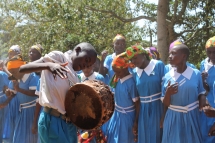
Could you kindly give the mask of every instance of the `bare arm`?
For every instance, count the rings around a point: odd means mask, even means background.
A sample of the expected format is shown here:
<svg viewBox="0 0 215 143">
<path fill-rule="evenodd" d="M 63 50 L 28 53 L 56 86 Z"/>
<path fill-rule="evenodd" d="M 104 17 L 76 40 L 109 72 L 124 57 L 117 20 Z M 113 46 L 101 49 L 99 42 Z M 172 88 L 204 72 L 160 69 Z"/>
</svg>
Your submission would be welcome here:
<svg viewBox="0 0 215 143">
<path fill-rule="evenodd" d="M 37 60 L 33 62 L 27 64 L 20 67 L 19 72 L 24 73 L 30 73 L 44 70 L 48 70 L 49 68 L 49 62 L 45 63 L 44 63 L 42 59 L 38 59 L 40 60 Z"/>
<path fill-rule="evenodd" d="M 67 78 L 66 74 L 64 73 L 69 71 L 64 67 L 69 63 L 65 63 L 61 64 L 49 62 L 43 63 L 42 59 L 40 59 L 34 62 L 30 63 L 29 63 L 20 67 L 19 72 L 23 73 L 27 73 L 36 72 L 44 70 L 48 70 L 52 73 L 54 77 L 57 75 L 61 78 Z"/>
<path fill-rule="evenodd" d="M 108 53 L 106 52 L 108 51 L 103 51 L 101 54 L 101 60 L 100 64 L 99 73 L 105 77 L 108 72 L 108 70 L 105 66 L 104 68 L 104 64 L 105 58 L 106 58 Z"/>
<path fill-rule="evenodd" d="M 37 133 L 38 125 L 37 125 L 40 113 L 41 107 L 42 106 L 38 103 L 36 103 L 36 109 L 35 109 L 33 122 L 32 129 L 32 133 L 35 134 Z"/>
<path fill-rule="evenodd" d="M 7 62 L 9 61 L 5 60 L 3 64 L 3 70 L 9 77 L 13 75 L 7 70 Z"/>
<path fill-rule="evenodd" d="M 5 93 L 7 96 L 6 102 L 5 100 L 4 102 L 0 104 L 0 109 L 1 109 L 7 106 L 11 100 L 12 100 L 14 96 L 15 96 L 17 95 L 13 93 L 10 89 L 6 89 Z"/>
<path fill-rule="evenodd" d="M 23 89 L 19 87 L 19 83 L 17 81 L 13 81 L 14 90 L 23 94 L 24 94 L 28 96 L 38 96 L 36 95 L 35 94 L 35 90 L 29 90 Z"/>
<path fill-rule="evenodd" d="M 160 128 L 163 128 L 163 124 L 166 113 L 168 109 L 168 107 L 164 105 L 163 104 L 164 108 L 164 111 L 160 121 Z"/>
<path fill-rule="evenodd" d="M 209 92 L 210 89 L 208 83 L 207 85 L 206 78 L 208 77 L 208 73 L 204 71 L 201 73 L 202 78 L 203 86 L 206 91 Z"/>
<path fill-rule="evenodd" d="M 135 103 L 135 118 L 133 127 L 133 131 L 134 137 L 135 135 L 134 141 L 137 142 L 138 130 L 138 120 L 139 116 L 140 104 L 140 99 L 138 99 Z"/>
</svg>

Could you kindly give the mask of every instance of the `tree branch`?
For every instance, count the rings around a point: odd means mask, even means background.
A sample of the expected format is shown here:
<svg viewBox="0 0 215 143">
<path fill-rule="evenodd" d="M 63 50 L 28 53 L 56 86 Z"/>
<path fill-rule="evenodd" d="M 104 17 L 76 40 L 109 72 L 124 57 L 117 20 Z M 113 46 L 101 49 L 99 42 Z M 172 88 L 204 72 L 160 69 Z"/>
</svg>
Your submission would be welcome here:
<svg viewBox="0 0 215 143">
<path fill-rule="evenodd" d="M 156 20 L 157 19 L 153 17 L 143 16 L 144 15 L 133 18 L 128 19 L 121 17 L 114 12 L 110 10 L 102 10 L 98 9 L 88 6 L 85 8 L 92 11 L 95 11 L 108 14 L 118 19 L 123 22 L 128 23 L 129 22 L 133 22 L 143 19 L 150 20 L 148 21 L 155 22 Z"/>
<path fill-rule="evenodd" d="M 189 39 L 184 42 L 184 43 L 188 43 L 190 41 L 197 36 L 196 35 L 196 34 L 204 29 L 210 29 L 215 27 L 210 26 L 212 27 L 205 27 L 207 28 L 203 27 L 195 31 Z"/>
<path fill-rule="evenodd" d="M 181 20 L 183 15 L 184 15 L 184 14 L 186 10 L 187 5 L 190 0 L 183 0 L 182 3 L 182 7 L 181 11 L 180 11 L 178 16 L 177 19 Z"/>
<path fill-rule="evenodd" d="M 174 20 L 176 20 L 177 10 L 178 4 L 178 0 L 175 0 L 174 7 Z"/>
<path fill-rule="evenodd" d="M 184 31 L 177 34 L 179 36 L 180 36 L 185 33 L 188 32 L 193 32 L 195 29 L 199 24 L 201 20 L 197 20 L 199 21 L 191 28 L 193 29 L 184 30 Z"/>
</svg>

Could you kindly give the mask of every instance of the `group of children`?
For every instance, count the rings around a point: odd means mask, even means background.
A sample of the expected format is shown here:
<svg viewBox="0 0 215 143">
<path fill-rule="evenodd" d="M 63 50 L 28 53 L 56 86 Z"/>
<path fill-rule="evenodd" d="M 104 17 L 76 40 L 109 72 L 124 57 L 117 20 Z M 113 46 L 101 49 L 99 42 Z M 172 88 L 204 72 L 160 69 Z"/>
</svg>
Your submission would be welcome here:
<svg viewBox="0 0 215 143">
<path fill-rule="evenodd" d="M 201 62 L 200 72 L 195 66 L 188 62 L 189 54 L 189 48 L 184 44 L 177 40 L 172 43 L 169 48 L 169 64 L 166 65 L 160 60 L 158 51 L 154 47 L 148 48 L 144 48 L 140 45 L 134 45 L 126 48 L 126 40 L 123 36 L 118 34 L 113 40 L 114 53 L 108 56 L 106 51 L 102 51 L 101 60 L 97 56 L 97 52 L 91 44 L 87 43 L 81 43 L 74 47 L 74 49 L 65 53 L 58 51 L 53 51 L 47 54 L 42 57 L 42 48 L 40 44 L 32 46 L 29 50 L 29 63 L 26 63 L 21 56 L 21 50 L 19 46 L 15 45 L 10 48 L 8 52 L 8 59 L 0 63 L 3 71 L 0 71 L 0 143 L 4 138 L 13 143 L 75 143 L 79 142 L 88 143 L 98 142 L 95 138 L 89 136 L 90 131 L 78 130 L 74 124 L 69 121 L 65 111 L 64 102 L 66 94 L 70 87 L 79 82 L 83 82 L 87 80 L 99 80 L 108 85 L 114 94 L 115 108 L 113 115 L 108 122 L 101 126 L 102 133 L 105 137 L 100 142 L 117 143 L 131 143 L 135 142 L 142 143 L 211 143 L 215 142 L 215 118 L 215 99 L 214 95 L 215 91 L 214 87 L 215 83 L 215 37 L 210 38 L 206 43 L 205 49 L 208 57 Z M 79 132 L 79 138 L 77 132 Z"/>
</svg>

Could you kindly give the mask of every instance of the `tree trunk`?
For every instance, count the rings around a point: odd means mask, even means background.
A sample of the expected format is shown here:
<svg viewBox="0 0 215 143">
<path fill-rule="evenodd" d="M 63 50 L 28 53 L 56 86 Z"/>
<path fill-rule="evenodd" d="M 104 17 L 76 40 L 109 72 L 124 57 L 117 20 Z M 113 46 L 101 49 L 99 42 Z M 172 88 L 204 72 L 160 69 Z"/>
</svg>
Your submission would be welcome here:
<svg viewBox="0 0 215 143">
<path fill-rule="evenodd" d="M 159 52 L 161 56 L 161 60 L 165 63 L 167 63 L 168 53 L 168 28 L 166 18 L 167 20 L 168 8 L 168 0 L 159 0 L 157 10 L 157 44 Z"/>
</svg>

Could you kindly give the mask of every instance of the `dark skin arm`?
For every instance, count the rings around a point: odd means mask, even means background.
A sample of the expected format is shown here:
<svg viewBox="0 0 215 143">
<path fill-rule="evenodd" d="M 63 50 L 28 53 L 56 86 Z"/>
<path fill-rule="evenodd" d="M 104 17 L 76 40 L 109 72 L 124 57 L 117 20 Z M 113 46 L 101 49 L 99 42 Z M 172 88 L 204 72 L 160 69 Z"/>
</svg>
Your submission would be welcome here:
<svg viewBox="0 0 215 143">
<path fill-rule="evenodd" d="M 201 73 L 203 84 L 203 86 L 206 91 L 209 92 L 210 89 L 208 83 L 207 85 L 206 78 L 208 77 L 208 73 L 204 71 Z"/>
<path fill-rule="evenodd" d="M 69 71 L 64 67 L 69 63 L 67 63 L 61 64 L 49 62 L 45 63 L 43 63 L 42 59 L 40 59 L 38 60 L 22 66 L 20 67 L 19 72 L 23 73 L 27 73 L 36 72 L 44 70 L 50 70 L 48 71 L 52 72 L 52 73 L 55 78 L 57 74 L 60 78 L 67 78 L 66 74 L 64 73 Z"/>
<path fill-rule="evenodd" d="M 8 89 L 7 90 L 6 88 L 5 93 L 7 97 L 6 101 L 4 101 L 4 102 L 0 104 L 0 109 L 4 108 L 5 107 L 6 107 L 16 94 L 14 94 L 12 90 Z"/>
<path fill-rule="evenodd" d="M 198 96 L 199 104 L 199 109 L 202 110 L 204 106 L 205 108 L 206 105 L 206 95 L 205 94 L 201 94 Z"/>
<path fill-rule="evenodd" d="M 3 70 L 10 78 L 12 75 L 7 69 L 7 62 L 9 61 L 5 60 L 3 64 Z"/>
<path fill-rule="evenodd" d="M 19 87 L 19 83 L 17 81 L 13 81 L 14 90 L 18 92 L 22 93 L 29 96 L 37 96 L 35 94 L 35 90 L 26 90 Z"/>
<path fill-rule="evenodd" d="M 41 108 L 41 105 L 38 103 L 36 103 L 36 109 L 35 109 L 33 123 L 32 128 L 32 132 L 33 134 L 37 134 L 38 124 L 37 125 L 39 117 Z"/>
<path fill-rule="evenodd" d="M 105 77 L 108 72 L 108 70 L 105 66 L 104 68 L 104 61 L 107 56 L 108 52 L 106 50 L 102 52 L 101 55 L 101 60 L 100 64 L 99 73 Z"/>
<path fill-rule="evenodd" d="M 171 97 L 172 95 L 177 93 L 178 91 L 178 83 L 173 83 L 175 84 L 169 85 L 172 83 L 168 82 L 168 84 L 165 96 L 164 97 L 163 102 L 164 106 L 169 107 L 171 99 Z"/>
<path fill-rule="evenodd" d="M 137 142 L 138 130 L 138 120 L 139 116 L 140 104 L 140 100 L 138 99 L 135 103 L 135 119 L 133 127 L 133 133 L 135 137 L 134 141 Z"/>
<path fill-rule="evenodd" d="M 164 111 L 160 121 L 160 128 L 163 128 L 163 124 L 166 113 L 168 109 L 168 107 L 164 105 Z"/>
</svg>

